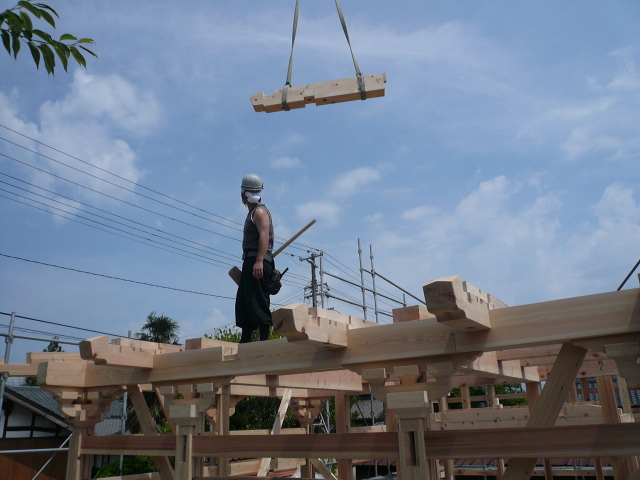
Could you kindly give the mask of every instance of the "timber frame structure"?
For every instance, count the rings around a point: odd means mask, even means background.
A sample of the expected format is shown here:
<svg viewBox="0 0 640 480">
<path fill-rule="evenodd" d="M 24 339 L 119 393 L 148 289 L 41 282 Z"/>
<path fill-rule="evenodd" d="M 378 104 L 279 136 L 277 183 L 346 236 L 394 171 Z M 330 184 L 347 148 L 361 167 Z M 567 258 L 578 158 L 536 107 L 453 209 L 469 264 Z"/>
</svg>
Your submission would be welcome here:
<svg viewBox="0 0 640 480">
<path fill-rule="evenodd" d="M 16 376 L 38 376 L 38 385 L 55 395 L 60 409 L 73 426 L 66 480 L 88 480 L 92 454 L 152 455 L 158 471 L 154 478 L 176 480 L 252 475 L 265 478 L 271 471 L 301 464 L 303 478 L 314 478 L 314 467 L 326 478 L 335 478 L 318 458 L 335 458 L 338 462 L 338 480 L 352 480 L 354 459 L 394 460 L 401 480 L 455 478 L 454 459 L 485 459 L 495 462 L 498 480 L 527 480 L 542 457 L 547 480 L 554 476 L 548 458 L 594 458 L 594 476 L 604 480 L 603 458 L 611 459 L 612 470 L 606 474 L 618 480 L 639 480 L 640 424 L 635 423 L 627 388 L 640 386 L 640 288 L 511 307 L 455 276 L 428 282 L 423 288 L 428 309 L 418 306 L 394 310 L 394 324 L 382 325 L 300 303 L 274 311 L 274 330 L 287 338 L 241 345 L 208 339 L 189 339 L 184 347 L 100 336 L 82 342 L 78 353 L 31 353 L 26 364 L 0 365 L 0 371 Z M 237 401 L 247 395 L 282 397 L 281 407 L 272 431 L 229 432 L 229 418 Z M 93 436 L 93 427 L 116 396 L 128 391 L 144 433 L 140 435 Z M 386 404 L 386 426 L 353 429 L 350 424 L 349 395 L 369 393 Z M 499 408 L 495 384 L 526 383 L 529 407 Z M 310 427 L 324 401 L 335 396 L 337 433 L 310 436 Z M 142 390 L 157 391 L 173 433 L 159 434 L 143 399 Z M 583 379 L 583 395 L 587 376 L 598 378 L 599 405 L 577 402 L 576 378 Z M 488 408 L 471 409 L 470 386 L 487 386 Z M 447 396 L 455 386 L 462 389 L 463 410 L 447 410 Z M 301 429 L 280 429 L 287 406 L 300 421 Z M 623 409 L 617 407 L 611 375 L 616 375 Z M 254 461 L 230 462 L 235 457 Z M 212 427 L 205 432 L 205 419 Z M 175 456 L 175 469 L 168 461 Z"/>
</svg>

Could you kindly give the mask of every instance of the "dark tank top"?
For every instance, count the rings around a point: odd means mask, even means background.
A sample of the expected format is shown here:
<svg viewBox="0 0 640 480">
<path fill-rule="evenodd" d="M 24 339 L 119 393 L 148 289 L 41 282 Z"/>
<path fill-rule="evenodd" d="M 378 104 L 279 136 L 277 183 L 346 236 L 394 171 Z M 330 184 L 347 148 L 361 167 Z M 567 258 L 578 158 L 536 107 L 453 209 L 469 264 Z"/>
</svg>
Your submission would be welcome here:
<svg viewBox="0 0 640 480">
<path fill-rule="evenodd" d="M 274 239 L 274 230 L 271 215 L 267 207 L 263 204 L 258 204 L 252 209 L 251 209 L 247 215 L 244 225 L 243 238 L 242 246 L 244 251 L 251 250 L 258 250 L 260 234 L 257 227 L 253 221 L 253 214 L 257 208 L 262 208 L 269 214 L 269 240 L 267 252 L 271 253 L 273 249 Z"/>
</svg>

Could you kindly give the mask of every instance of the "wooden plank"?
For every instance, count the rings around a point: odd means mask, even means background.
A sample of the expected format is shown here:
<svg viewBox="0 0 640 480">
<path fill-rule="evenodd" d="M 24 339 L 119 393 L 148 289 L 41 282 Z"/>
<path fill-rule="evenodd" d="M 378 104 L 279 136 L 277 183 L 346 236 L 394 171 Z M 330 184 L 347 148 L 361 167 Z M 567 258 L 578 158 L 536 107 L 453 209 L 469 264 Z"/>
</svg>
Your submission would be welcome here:
<svg viewBox="0 0 640 480">
<path fill-rule="evenodd" d="M 529 427 L 459 431 L 425 431 L 426 457 L 431 458 L 445 459 L 468 458 L 490 459 L 499 458 L 607 458 L 618 455 L 631 455 L 640 452 L 640 423 L 566 426 Z M 309 435 L 275 435 L 266 442 L 262 436 L 227 436 L 207 435 L 195 436 L 193 440 L 194 455 L 212 457 L 220 454 L 232 457 L 242 456 L 284 458 L 335 458 L 398 459 L 398 434 L 394 432 Z M 152 438 L 138 435 L 116 435 L 112 436 L 89 436 L 84 439 L 82 453 L 118 454 L 123 451 L 132 454 L 148 451 L 171 455 L 175 450 L 175 435 L 162 435 Z"/>
<path fill-rule="evenodd" d="M 127 389 L 136 413 L 140 426 L 145 436 L 158 436 L 159 434 L 156 424 L 149 411 L 145 399 L 138 385 L 130 385 Z M 167 456 L 152 456 L 152 459 L 159 473 L 161 480 L 175 480 L 174 472 Z"/>
<path fill-rule="evenodd" d="M 185 350 L 195 350 L 207 348 L 223 347 L 223 355 L 233 355 L 237 354 L 238 347 L 238 343 L 218 340 L 202 337 L 198 338 L 187 339 L 185 342 Z"/>
<path fill-rule="evenodd" d="M 323 477 L 326 480 L 338 480 L 333 474 L 320 459 L 315 458 L 311 458 L 310 461 L 313 465 Z"/>
<path fill-rule="evenodd" d="M 287 94 L 287 102 L 290 109 L 304 108 L 308 103 L 314 103 L 318 106 L 357 100 L 362 100 L 356 76 L 343 79 L 313 83 L 301 86 L 289 87 Z M 270 113 L 284 110 L 282 103 L 282 88 L 274 91 L 274 95 L 264 95 L 263 91 L 251 96 L 250 99 L 255 111 Z M 375 98 L 385 96 L 386 73 L 370 75 L 363 75 L 365 83 L 366 98 Z"/>
<path fill-rule="evenodd" d="M 281 400 L 281 402 L 272 428 L 270 434 L 272 435 L 276 435 L 280 433 L 282 426 L 291 398 L 291 389 L 287 389 Z M 257 476 L 265 476 L 269 470 L 269 467 L 271 462 L 271 458 L 265 457 L 261 461 Z"/>
<path fill-rule="evenodd" d="M 618 374 L 618 367 L 615 361 L 611 359 L 602 359 L 604 360 L 590 361 L 586 361 L 582 363 L 580 368 L 576 375 L 577 378 L 588 378 L 606 375 L 614 375 Z M 549 365 L 538 366 L 537 369 L 541 381 L 546 381 L 552 369 Z"/>
<path fill-rule="evenodd" d="M 552 373 L 546 383 L 539 398 L 531 411 L 527 426 L 529 427 L 553 425 L 556 421 L 564 403 L 568 390 L 575 381 L 575 377 L 587 351 L 584 347 L 578 347 L 566 342 L 562 347 L 557 357 Z M 511 458 L 504 475 L 504 480 L 528 480 L 536 465 L 536 459 L 530 458 Z"/>
</svg>

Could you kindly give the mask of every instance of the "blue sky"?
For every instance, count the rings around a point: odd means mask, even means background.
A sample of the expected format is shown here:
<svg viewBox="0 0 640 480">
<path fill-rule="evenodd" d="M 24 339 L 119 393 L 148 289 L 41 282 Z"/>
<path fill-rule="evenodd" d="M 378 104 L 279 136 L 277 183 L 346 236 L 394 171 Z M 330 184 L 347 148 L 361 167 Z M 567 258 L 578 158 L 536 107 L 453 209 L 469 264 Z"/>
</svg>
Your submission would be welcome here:
<svg viewBox="0 0 640 480">
<path fill-rule="evenodd" d="M 239 201 L 239 181 L 249 171 L 265 180 L 265 203 L 272 209 L 277 236 L 287 238 L 312 218 L 318 221 L 299 241 L 332 255 L 326 271 L 345 276 L 335 265 L 358 269 L 357 239 L 374 249 L 376 270 L 419 296 L 427 280 L 456 274 L 512 305 L 614 290 L 640 256 L 640 90 L 639 2 L 520 2 L 344 1 L 342 5 L 356 55 L 364 74 L 386 72 L 388 80 L 385 98 L 271 114 L 254 113 L 248 96 L 262 90 L 269 94 L 285 83 L 294 1 L 142 1 L 134 8 L 123 2 L 54 2 L 60 16 L 57 32 L 94 38 L 99 59 L 88 58 L 88 70 L 74 66 L 51 77 L 36 69 L 26 50 L 16 60 L 0 54 L 0 124 L 128 179 L 128 184 L 0 127 L 0 137 L 156 198 L 139 184 L 239 223 L 246 213 Z M 185 337 L 233 322 L 233 301 L 139 286 L 0 257 L 0 310 L 115 333 L 138 332 L 147 314 L 154 310 L 178 319 Z M 56 217 L 51 206 L 38 210 L 0 197 L 0 253 L 108 275 L 230 297 L 236 292 L 224 268 L 182 257 Z M 58 207 L 86 217 L 82 202 L 238 257 L 239 231 L 171 208 L 65 167 L 1 140 L 0 152 L 154 212 L 144 211 L 1 157 L 0 171 L 56 193 L 50 194 L 3 176 L 2 180 L 70 204 Z M 296 85 L 353 76 L 354 70 L 333 1 L 302 1 L 292 81 Z M 310 269 L 297 258 L 307 252 L 291 248 L 277 263 L 308 279 Z M 301 285 L 288 284 L 274 301 L 300 301 Z M 359 291 L 329 279 L 329 286 L 358 299 Z M 358 314 L 354 308 L 334 301 L 329 304 L 342 312 Z M 1 188 L 44 201 L 32 194 L 1 184 Z M 24 350 L 40 350 L 43 345 L 22 342 Z M 218 221 L 202 211 L 175 204 L 191 212 Z M 21 326 L 46 330 L 44 326 L 22 321 Z M 51 326 L 48 331 L 81 335 Z M 167 216 L 193 224 L 196 228 L 169 220 Z M 637 287 L 635 275 L 626 286 Z"/>
</svg>

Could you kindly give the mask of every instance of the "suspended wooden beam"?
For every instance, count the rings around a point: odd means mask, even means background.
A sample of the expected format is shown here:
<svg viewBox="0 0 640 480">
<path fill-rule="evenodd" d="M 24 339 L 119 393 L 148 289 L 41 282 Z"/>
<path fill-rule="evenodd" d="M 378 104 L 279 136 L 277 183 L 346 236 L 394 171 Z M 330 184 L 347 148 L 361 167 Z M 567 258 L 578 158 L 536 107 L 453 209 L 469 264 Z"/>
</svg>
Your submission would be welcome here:
<svg viewBox="0 0 640 480">
<path fill-rule="evenodd" d="M 289 87 L 287 94 L 287 103 L 290 110 L 304 108 L 307 104 L 314 103 L 318 106 L 358 100 L 362 100 L 356 76 L 348 78 L 314 83 L 301 86 Z M 264 95 L 263 91 L 251 96 L 250 98 L 255 111 L 269 113 L 283 111 L 282 97 L 283 89 L 274 90 L 274 95 Z M 365 83 L 366 99 L 385 96 L 386 73 L 380 73 L 371 75 L 363 75 Z"/>
</svg>

